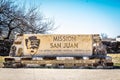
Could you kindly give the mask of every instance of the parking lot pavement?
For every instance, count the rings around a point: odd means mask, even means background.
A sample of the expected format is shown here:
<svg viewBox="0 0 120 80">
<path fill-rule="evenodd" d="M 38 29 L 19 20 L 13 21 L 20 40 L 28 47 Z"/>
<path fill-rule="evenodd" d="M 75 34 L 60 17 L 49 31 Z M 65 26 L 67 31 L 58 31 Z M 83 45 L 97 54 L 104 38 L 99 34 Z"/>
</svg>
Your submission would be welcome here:
<svg viewBox="0 0 120 80">
<path fill-rule="evenodd" d="M 8 68 L 0 68 L 0 80 L 120 80 L 120 69 L 96 69 L 98 70 L 94 69 L 48 69 L 32 68 L 22 68 L 18 69 Z"/>
</svg>

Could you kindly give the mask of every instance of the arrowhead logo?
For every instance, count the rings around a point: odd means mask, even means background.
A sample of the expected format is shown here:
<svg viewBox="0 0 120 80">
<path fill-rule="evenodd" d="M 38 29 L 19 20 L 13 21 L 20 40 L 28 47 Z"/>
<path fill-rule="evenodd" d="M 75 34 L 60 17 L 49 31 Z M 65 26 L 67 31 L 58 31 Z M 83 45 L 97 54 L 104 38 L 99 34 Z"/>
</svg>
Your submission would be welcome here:
<svg viewBox="0 0 120 80">
<path fill-rule="evenodd" d="M 36 39 L 38 38 L 35 36 L 31 36 L 27 39 L 25 39 L 25 41 L 26 47 L 30 54 L 33 55 L 37 53 L 40 43 L 40 39 Z"/>
</svg>

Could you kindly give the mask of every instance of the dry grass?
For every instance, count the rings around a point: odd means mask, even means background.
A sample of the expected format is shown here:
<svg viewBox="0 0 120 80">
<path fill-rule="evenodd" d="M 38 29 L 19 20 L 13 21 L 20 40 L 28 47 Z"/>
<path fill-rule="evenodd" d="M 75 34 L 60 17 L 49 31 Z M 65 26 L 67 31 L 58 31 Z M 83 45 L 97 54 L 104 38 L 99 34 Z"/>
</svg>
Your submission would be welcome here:
<svg viewBox="0 0 120 80">
<path fill-rule="evenodd" d="M 4 62 L 4 58 L 8 57 L 10 56 L 0 56 L 0 63 Z"/>
<path fill-rule="evenodd" d="M 0 68 L 4 66 L 3 65 L 4 57 L 1 57 L 0 55 Z"/>
<path fill-rule="evenodd" d="M 115 66 L 120 66 L 120 54 L 109 54 L 107 55 L 112 57 L 112 60 Z"/>
<path fill-rule="evenodd" d="M 0 63 L 3 62 L 3 57 L 0 56 Z"/>
</svg>

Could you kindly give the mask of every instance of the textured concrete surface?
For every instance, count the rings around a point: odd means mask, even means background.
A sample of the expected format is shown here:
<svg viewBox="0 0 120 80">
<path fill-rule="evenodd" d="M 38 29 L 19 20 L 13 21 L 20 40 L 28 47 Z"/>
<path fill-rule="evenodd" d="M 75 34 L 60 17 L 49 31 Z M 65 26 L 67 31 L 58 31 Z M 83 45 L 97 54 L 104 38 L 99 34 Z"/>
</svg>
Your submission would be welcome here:
<svg viewBox="0 0 120 80">
<path fill-rule="evenodd" d="M 94 69 L 45 69 L 35 68 L 37 69 L 33 68 L 23 68 L 19 69 L 5 68 L 0 68 L 0 80 L 120 80 L 120 69 L 96 69 L 98 70 Z"/>
</svg>

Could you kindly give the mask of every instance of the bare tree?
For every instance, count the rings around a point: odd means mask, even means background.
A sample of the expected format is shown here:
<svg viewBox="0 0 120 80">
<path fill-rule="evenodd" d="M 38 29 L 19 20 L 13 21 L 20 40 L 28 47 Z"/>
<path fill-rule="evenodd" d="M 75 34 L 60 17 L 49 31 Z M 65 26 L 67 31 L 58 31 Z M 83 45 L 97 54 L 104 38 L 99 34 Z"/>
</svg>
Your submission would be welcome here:
<svg viewBox="0 0 120 80">
<path fill-rule="evenodd" d="M 104 39 L 108 38 L 108 35 L 105 33 L 101 33 L 101 38 Z"/>
<path fill-rule="evenodd" d="M 28 33 L 37 33 L 35 34 L 39 33 L 43 33 L 41 34 L 46 33 L 47 33 L 47 31 L 53 30 L 54 25 L 53 21 L 48 19 L 49 18 L 46 18 L 38 13 L 41 12 L 37 9 L 39 8 L 33 8 L 35 7 L 31 8 L 30 8 L 25 15 L 25 16 L 24 20 L 25 18 L 24 22 L 25 22 L 23 29 L 26 30 L 23 32 Z"/>
<path fill-rule="evenodd" d="M 1 19 L 0 24 L 1 22 L 0 26 L 2 29 L 4 33 L 5 35 L 6 33 L 6 39 L 10 39 L 9 38 L 11 34 L 14 29 L 19 27 L 20 23 L 19 18 L 20 20 L 21 15 L 17 13 L 21 11 L 17 10 L 17 6 L 13 4 L 14 3 L 8 0 L 1 0 L 0 9 L 0 17 Z"/>
<path fill-rule="evenodd" d="M 30 8 L 27 10 L 23 10 L 23 8 L 18 6 L 13 2 L 9 0 L 0 0 L 0 27 L 2 31 L 1 30 L 2 34 L 3 35 L 7 36 L 4 38 L 9 39 L 10 39 L 11 34 L 12 35 L 15 35 L 17 33 L 46 33 L 48 31 L 53 29 L 54 25 L 53 21 L 46 18 L 40 14 L 39 15 L 39 11 L 38 8 Z"/>
</svg>

